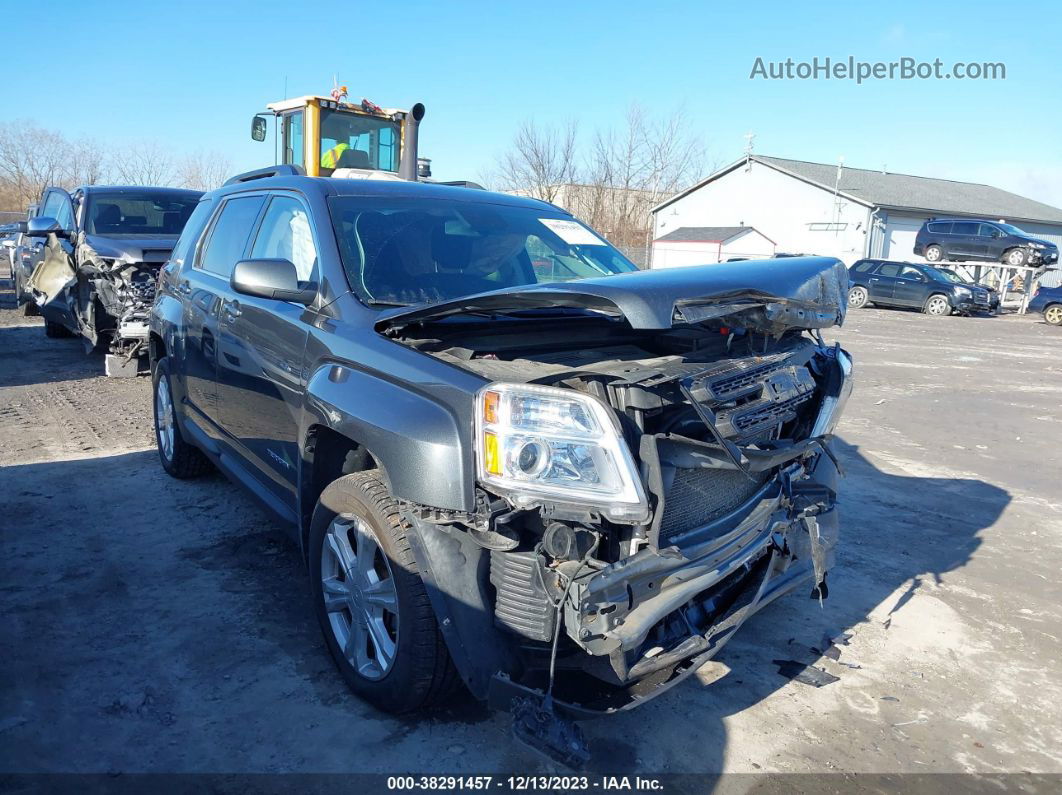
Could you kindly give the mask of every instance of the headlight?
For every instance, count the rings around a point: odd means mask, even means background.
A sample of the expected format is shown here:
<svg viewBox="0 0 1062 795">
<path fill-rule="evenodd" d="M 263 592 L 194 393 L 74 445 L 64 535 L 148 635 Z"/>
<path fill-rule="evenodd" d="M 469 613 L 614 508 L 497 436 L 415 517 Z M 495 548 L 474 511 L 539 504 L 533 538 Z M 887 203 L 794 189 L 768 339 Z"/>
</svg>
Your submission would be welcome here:
<svg viewBox="0 0 1062 795">
<path fill-rule="evenodd" d="M 1030 248 L 1040 250 L 1041 250 L 1047 247 L 1043 244 L 1033 242 L 1028 244 Z"/>
<path fill-rule="evenodd" d="M 478 479 L 508 497 L 518 508 L 545 499 L 595 507 L 613 521 L 635 523 L 646 520 L 649 508 L 636 468 L 612 410 L 595 398 L 572 390 L 532 385 L 493 384 L 481 389 L 476 398 Z"/>
<path fill-rule="evenodd" d="M 962 297 L 972 297 L 972 291 L 968 288 L 961 286 L 957 286 L 955 289 L 955 295 Z"/>
</svg>

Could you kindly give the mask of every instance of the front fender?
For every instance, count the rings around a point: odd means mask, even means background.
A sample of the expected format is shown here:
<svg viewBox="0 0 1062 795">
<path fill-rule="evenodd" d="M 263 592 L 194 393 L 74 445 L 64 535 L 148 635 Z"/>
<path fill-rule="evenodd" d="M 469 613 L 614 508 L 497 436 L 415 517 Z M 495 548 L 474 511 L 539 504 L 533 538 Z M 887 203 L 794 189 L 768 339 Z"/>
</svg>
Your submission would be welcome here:
<svg viewBox="0 0 1062 795">
<path fill-rule="evenodd" d="M 433 507 L 467 512 L 474 510 L 474 477 L 470 422 L 449 407 L 407 383 L 395 383 L 382 376 L 339 364 L 327 364 L 317 369 L 307 384 L 305 425 L 301 430 L 304 439 L 312 425 L 321 425 L 337 432 L 366 448 L 386 475 L 394 498 Z M 305 472 L 302 482 L 309 482 L 311 473 Z"/>
</svg>

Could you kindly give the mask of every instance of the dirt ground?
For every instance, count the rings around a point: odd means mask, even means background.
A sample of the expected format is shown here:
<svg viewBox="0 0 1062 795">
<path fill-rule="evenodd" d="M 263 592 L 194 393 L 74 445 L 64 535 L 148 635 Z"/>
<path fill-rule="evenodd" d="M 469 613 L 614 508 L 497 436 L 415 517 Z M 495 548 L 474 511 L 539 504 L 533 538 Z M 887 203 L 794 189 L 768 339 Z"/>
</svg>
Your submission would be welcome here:
<svg viewBox="0 0 1062 795">
<path fill-rule="evenodd" d="M 589 769 L 607 773 L 826 772 L 922 773 L 1024 771 L 1062 773 L 1062 585 L 1062 414 L 1062 332 L 1033 317 L 931 319 L 913 311 L 856 310 L 836 336 L 856 357 L 858 382 L 837 442 L 847 479 L 842 482 L 843 544 L 824 605 L 795 593 L 758 614 L 699 676 L 631 714 L 584 725 L 595 756 Z M 332 666 L 311 613 L 305 572 L 285 535 L 244 493 L 218 476 L 183 483 L 165 476 L 154 452 L 148 379 L 105 379 L 101 357 L 87 357 L 76 340 L 46 339 L 39 320 L 15 314 L 9 282 L 1 282 L 0 333 L 0 589 L 3 595 L 0 670 L 0 772 L 324 772 L 537 773 L 551 767 L 509 740 L 508 719 L 470 704 L 423 720 L 400 720 L 378 713 L 348 693 Z M 823 634 L 851 634 L 839 657 L 816 662 L 840 679 L 819 689 L 781 675 L 774 660 L 812 661 Z"/>
</svg>

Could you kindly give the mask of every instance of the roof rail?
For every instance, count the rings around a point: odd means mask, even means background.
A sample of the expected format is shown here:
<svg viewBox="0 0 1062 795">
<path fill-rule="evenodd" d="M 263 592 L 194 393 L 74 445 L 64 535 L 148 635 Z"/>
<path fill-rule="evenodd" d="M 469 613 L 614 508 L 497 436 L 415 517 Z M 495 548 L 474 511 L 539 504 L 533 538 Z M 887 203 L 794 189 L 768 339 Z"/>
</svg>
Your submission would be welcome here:
<svg viewBox="0 0 1062 795">
<path fill-rule="evenodd" d="M 281 164 L 253 170 L 235 175 L 222 184 L 227 186 L 275 176 L 305 176 L 305 171 L 301 166 L 290 164 Z"/>
</svg>

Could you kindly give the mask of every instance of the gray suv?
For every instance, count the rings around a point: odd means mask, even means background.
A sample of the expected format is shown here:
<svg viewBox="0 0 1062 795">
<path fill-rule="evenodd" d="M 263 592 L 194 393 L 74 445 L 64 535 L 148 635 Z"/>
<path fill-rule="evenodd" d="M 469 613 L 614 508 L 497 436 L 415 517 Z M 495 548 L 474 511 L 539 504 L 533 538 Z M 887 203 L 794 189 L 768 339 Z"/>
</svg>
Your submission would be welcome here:
<svg viewBox="0 0 1062 795">
<path fill-rule="evenodd" d="M 516 735 L 569 764 L 584 754 L 574 720 L 631 708 L 676 684 L 714 655 L 749 615 L 798 585 L 823 598 L 838 527 L 831 435 L 851 388 L 851 360 L 841 348 L 824 344 L 818 330 L 844 321 L 848 271 L 834 258 L 802 258 L 642 272 L 572 215 L 541 201 L 465 188 L 403 182 L 304 177 L 283 166 L 239 176 L 201 199 L 162 274 L 149 323 L 157 441 L 162 467 L 176 478 L 194 477 L 215 465 L 285 521 L 304 554 L 317 617 L 339 670 L 354 691 L 382 709 L 397 712 L 425 709 L 460 688 L 513 713 Z"/>
</svg>

